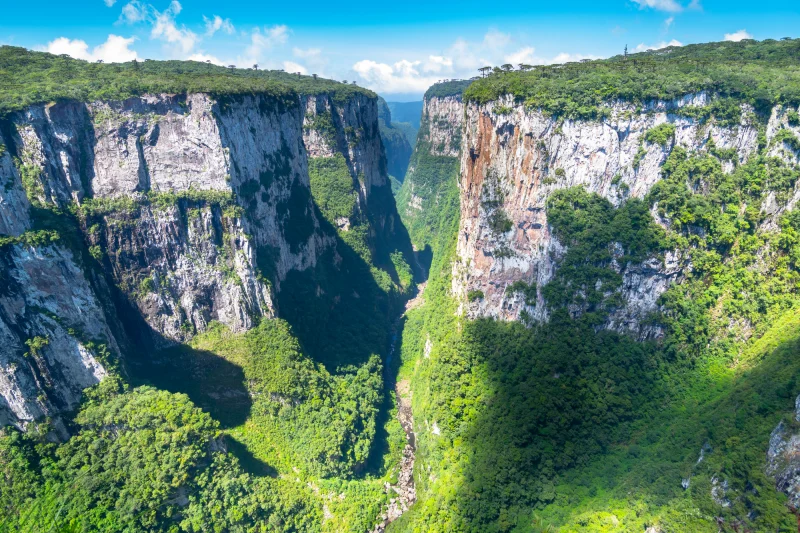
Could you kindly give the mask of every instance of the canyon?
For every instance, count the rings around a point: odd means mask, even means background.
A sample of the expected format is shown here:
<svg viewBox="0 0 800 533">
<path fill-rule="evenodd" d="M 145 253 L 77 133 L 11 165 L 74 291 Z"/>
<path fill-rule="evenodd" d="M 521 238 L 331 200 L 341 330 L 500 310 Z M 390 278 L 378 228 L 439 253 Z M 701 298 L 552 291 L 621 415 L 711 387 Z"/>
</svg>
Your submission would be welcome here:
<svg viewBox="0 0 800 533">
<path fill-rule="evenodd" d="M 97 482 L 110 495 L 69 505 L 69 519 L 81 521 L 98 507 L 127 527 L 202 532 L 209 522 L 224 531 L 260 524 L 285 531 L 589 531 L 789 531 L 796 522 L 800 495 L 797 307 L 800 141 L 799 102 L 717 93 L 698 82 L 680 94 L 638 99 L 610 96 L 570 114 L 513 91 L 559 81 L 592 79 L 594 68 L 626 73 L 638 83 L 643 71 L 625 58 L 438 83 L 426 92 L 414 148 L 380 96 L 360 87 L 281 73 L 239 73 L 204 65 L 185 65 L 230 84 L 241 74 L 264 84 L 257 90 L 142 91 L 105 98 L 43 98 L 0 117 L 0 427 L 0 457 L 13 457 L 37 492 L 68 485 L 73 465 L 88 464 L 99 480 L 117 473 L 102 457 L 183 457 L 180 476 L 165 465 L 155 478 L 168 479 L 151 502 L 152 522 L 114 505 L 146 484 Z M 224 492 L 212 480 L 234 487 L 242 504 L 214 514 Z M 39 493 L 28 499 L 59 520 Z M 670 58 L 645 53 L 642 60 L 668 63 Z M 9 466 L 8 480 L 25 479 Z"/>
</svg>

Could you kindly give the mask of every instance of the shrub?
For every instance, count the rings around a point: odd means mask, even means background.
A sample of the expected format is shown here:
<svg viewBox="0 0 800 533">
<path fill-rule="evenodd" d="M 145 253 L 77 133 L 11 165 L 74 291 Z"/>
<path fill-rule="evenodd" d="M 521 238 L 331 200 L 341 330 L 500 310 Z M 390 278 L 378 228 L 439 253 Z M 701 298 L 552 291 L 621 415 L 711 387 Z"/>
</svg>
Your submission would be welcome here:
<svg viewBox="0 0 800 533">
<path fill-rule="evenodd" d="M 467 294 L 467 298 L 469 302 L 473 302 L 484 298 L 484 294 L 482 290 L 470 290 Z"/>
<path fill-rule="evenodd" d="M 525 304 L 529 306 L 533 306 L 536 304 L 537 296 L 537 288 L 536 283 L 532 282 L 529 284 L 522 280 L 518 280 L 507 286 L 506 293 L 511 295 L 519 293 L 523 296 Z"/>
<path fill-rule="evenodd" d="M 653 144 L 657 144 L 665 147 L 669 141 L 674 138 L 676 128 L 673 124 L 667 123 L 663 123 L 648 130 L 644 136 L 644 140 Z"/>
<path fill-rule="evenodd" d="M 511 230 L 513 226 L 505 211 L 501 208 L 496 208 L 488 218 L 489 226 L 494 233 L 499 234 L 505 233 Z"/>
</svg>

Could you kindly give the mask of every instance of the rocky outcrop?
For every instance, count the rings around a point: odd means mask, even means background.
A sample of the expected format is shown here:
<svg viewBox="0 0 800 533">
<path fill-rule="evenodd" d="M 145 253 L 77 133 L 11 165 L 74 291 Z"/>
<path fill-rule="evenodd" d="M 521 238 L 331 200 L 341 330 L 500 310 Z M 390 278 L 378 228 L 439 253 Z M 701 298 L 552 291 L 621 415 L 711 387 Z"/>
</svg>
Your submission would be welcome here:
<svg viewBox="0 0 800 533">
<path fill-rule="evenodd" d="M 180 94 L 146 95 L 122 101 L 81 102 L 67 101 L 32 107 L 6 117 L 0 124 L 0 236 L 22 237 L 43 226 L 59 232 L 58 216 L 75 225 L 79 234 L 50 245 L 23 238 L 4 240 L 2 278 L 16 281 L 0 297 L 3 338 L 7 341 L 0 353 L 0 423 L 25 424 L 75 408 L 83 389 L 103 378 L 123 355 L 115 315 L 137 310 L 154 348 L 185 341 L 217 320 L 236 332 L 249 329 L 260 319 L 276 315 L 274 299 L 288 273 L 313 268 L 323 255 L 336 259 L 337 236 L 320 219 L 310 191 L 309 159 L 342 156 L 352 177 L 359 210 L 370 218 L 371 237 L 376 239 L 395 230 L 394 214 L 384 206 L 391 196 L 378 126 L 376 98 L 365 92 L 354 91 L 345 98 L 323 93 L 296 96 Z"/>
<path fill-rule="evenodd" d="M 255 267 L 256 259 L 254 246 L 242 227 L 243 220 L 235 215 L 235 209 L 222 207 L 218 204 L 206 205 L 202 202 L 180 201 L 168 206 L 140 205 L 132 212 L 115 212 L 99 218 L 101 228 L 87 237 L 106 252 L 100 261 L 109 263 L 115 281 L 132 297 L 145 320 L 157 332 L 155 346 L 189 339 L 198 331 L 203 331 L 211 321 L 219 321 L 235 332 L 251 329 L 258 317 L 270 317 L 274 314 L 270 288 Z M 89 217 L 89 224 L 96 218 Z"/>
<path fill-rule="evenodd" d="M 424 100 L 423 107 L 423 117 L 421 123 L 419 135 L 423 142 L 430 145 L 430 154 L 440 156 L 459 157 L 462 147 L 462 134 L 464 119 L 464 108 L 461 95 L 455 94 L 439 97 L 429 97 Z"/>
<path fill-rule="evenodd" d="M 767 454 L 767 464 L 766 471 L 775 481 L 776 488 L 788 496 L 788 504 L 794 511 L 800 511 L 800 424 L 800 396 L 798 396 L 795 403 L 794 421 L 790 424 L 781 421 L 771 434 Z"/>
<path fill-rule="evenodd" d="M 436 84 L 425 94 L 419 132 L 406 177 L 397 196 L 398 208 L 416 246 L 420 249 L 432 244 L 438 231 L 435 226 L 440 223 L 440 214 L 443 208 L 442 202 L 454 196 L 459 166 L 460 144 L 464 113 L 464 107 L 461 95 L 467 84 L 461 82 Z"/>
<path fill-rule="evenodd" d="M 71 250 L 59 244 L 36 246 L 17 244 L 0 247 L 0 344 L 0 426 L 11 424 L 24 429 L 32 422 L 51 416 L 55 437 L 66 437 L 66 430 L 57 415 L 77 407 L 83 389 L 97 383 L 106 376 L 108 365 L 117 366 L 121 350 L 112 326 L 118 322 L 113 308 L 103 304 L 97 294 L 107 294 L 102 289 L 102 281 L 85 272 L 84 267 Z"/>
<path fill-rule="evenodd" d="M 0 235 L 17 236 L 30 228 L 29 203 L 26 195 L 17 169 L 13 163 L 11 155 L 7 148 L 0 137 Z"/>
<path fill-rule="evenodd" d="M 594 121 L 557 118 L 515 103 L 511 98 L 482 105 L 471 103 L 466 106 L 461 157 L 461 220 L 457 247 L 458 261 L 454 267 L 453 290 L 464 302 L 462 310 L 468 317 L 490 316 L 507 320 L 518 319 L 523 311 L 535 321 L 548 320 L 548 311 L 540 289 L 550 281 L 565 250 L 547 224 L 546 201 L 555 190 L 580 186 L 607 199 L 616 207 L 629 198 L 643 198 L 661 178 L 661 168 L 672 150 L 679 145 L 691 153 L 706 149 L 709 142 L 719 149 L 734 149 L 741 164 L 758 150 L 758 128 L 751 118 L 751 109 L 744 104 L 741 124 L 724 126 L 687 117 L 680 109 L 708 105 L 709 95 L 700 92 L 672 101 L 655 101 L 641 109 L 621 101 L 607 104 L 610 118 Z M 685 258 L 670 252 L 660 259 L 653 258 L 639 264 L 611 264 L 623 277 L 621 307 L 611 314 L 606 326 L 619 331 L 631 331 L 641 338 L 660 335 L 660 329 L 644 324 L 644 318 L 656 309 L 658 297 L 691 266 Z M 663 145 L 645 141 L 647 132 L 660 124 L 674 125 L 674 137 Z M 508 294 L 506 288 L 517 280 L 538 288 L 536 298 L 523 298 L 517 293 Z M 510 221 L 510 230 L 498 234 L 489 221 L 496 210 L 502 210 Z M 480 291 L 484 297 L 467 301 L 467 293 Z M 734 164 L 724 164 L 724 171 L 731 172 Z"/>
</svg>

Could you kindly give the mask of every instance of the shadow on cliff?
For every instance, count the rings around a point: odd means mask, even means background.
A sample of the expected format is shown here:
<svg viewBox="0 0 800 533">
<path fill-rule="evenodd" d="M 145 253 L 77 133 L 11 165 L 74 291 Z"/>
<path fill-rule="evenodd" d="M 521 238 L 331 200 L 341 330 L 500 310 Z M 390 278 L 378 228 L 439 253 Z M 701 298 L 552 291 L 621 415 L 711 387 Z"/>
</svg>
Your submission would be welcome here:
<svg viewBox="0 0 800 533">
<path fill-rule="evenodd" d="M 210 351 L 195 349 L 183 343 L 160 349 L 156 348 L 170 342 L 151 327 L 120 291 L 115 289 L 115 305 L 123 311 L 119 315 L 124 317 L 123 324 L 133 344 L 126 359 L 126 369 L 133 386 L 148 385 L 174 393 L 185 393 L 195 405 L 209 413 L 214 420 L 218 421 L 223 430 L 243 425 L 250 416 L 253 403 L 248 389 L 244 372 L 241 367 Z M 270 465 L 259 459 L 243 444 L 229 434 L 224 437 L 228 450 L 238 458 L 244 469 L 252 475 L 276 477 L 278 472 Z"/>
<path fill-rule="evenodd" d="M 316 203 L 313 204 L 322 234 L 335 238 L 335 246 L 331 247 L 319 258 L 315 267 L 304 271 L 291 271 L 281 283 L 276 298 L 278 315 L 289 323 L 305 354 L 324 365 L 330 373 L 352 372 L 378 356 L 383 362 L 383 394 L 377 407 L 376 431 L 366 463 L 356 470 L 356 475 L 383 474 L 384 456 L 390 449 L 390 435 L 387 429 L 395 404 L 393 392 L 399 365 L 399 342 L 404 304 L 417 291 L 414 282 L 424 279 L 424 270 L 417 263 L 408 234 L 397 213 L 393 198 L 378 193 L 367 217 L 372 228 L 370 254 L 373 265 L 369 264 L 361 254 L 325 219 Z M 391 256 L 399 252 L 411 270 L 411 280 L 406 279 L 407 286 L 402 287 L 402 279 Z"/>
<path fill-rule="evenodd" d="M 370 265 L 336 230 L 322 215 L 315 202 L 314 206 L 322 234 L 335 238 L 335 246 L 329 247 L 318 260 L 315 266 L 304 271 L 290 271 L 281 283 L 276 295 L 277 314 L 289 323 L 307 355 L 321 363 L 331 372 L 352 371 L 354 366 L 364 365 L 373 355 L 382 356 L 388 353 L 392 323 L 401 313 L 405 302 L 414 290 L 413 286 L 407 287 L 405 293 L 396 289 L 402 283 L 391 259 L 391 253 L 400 252 L 409 265 L 415 265 L 408 234 L 394 211 L 391 227 L 378 228 L 370 252 L 375 266 Z M 413 269 L 414 278 L 418 279 L 417 268 Z"/>
</svg>

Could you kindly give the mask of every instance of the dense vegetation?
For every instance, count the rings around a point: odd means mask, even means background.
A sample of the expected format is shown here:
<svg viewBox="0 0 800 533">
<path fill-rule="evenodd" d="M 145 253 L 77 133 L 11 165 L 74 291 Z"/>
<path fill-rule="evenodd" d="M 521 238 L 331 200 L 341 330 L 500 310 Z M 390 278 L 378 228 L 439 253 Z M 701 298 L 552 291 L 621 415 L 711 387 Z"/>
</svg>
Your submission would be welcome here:
<svg viewBox="0 0 800 533">
<path fill-rule="evenodd" d="M 538 108 L 548 113 L 567 117 L 596 119 L 606 117 L 609 110 L 602 106 L 613 100 L 622 100 L 641 105 L 656 99 L 669 100 L 700 91 L 708 91 L 722 98 L 749 103 L 762 112 L 777 104 L 800 105 L 800 39 L 726 42 L 674 47 L 602 60 L 536 67 L 531 70 L 511 71 L 497 71 L 472 83 L 464 93 L 467 100 L 485 103 L 509 94 L 530 108 Z"/>
<path fill-rule="evenodd" d="M 441 98 L 457 96 L 461 96 L 470 85 L 473 80 L 453 80 L 451 81 L 437 83 L 431 86 L 424 95 L 424 100 L 432 98 Z"/>
<path fill-rule="evenodd" d="M 343 101 L 355 94 L 365 94 L 374 97 L 374 93 L 356 86 L 325 79 L 273 71 L 228 68 L 192 61 L 151 61 L 108 64 L 100 64 L 9 46 L 0 46 L 0 112 L 0 116 L 34 104 L 69 99 L 88 101 L 103 99 L 118 100 L 149 93 L 182 93 L 203 92 L 221 95 L 267 94 L 294 106 L 297 94 L 330 93 L 336 101 Z"/>
<path fill-rule="evenodd" d="M 320 521 L 321 510 L 301 484 L 263 477 L 254 477 L 242 471 L 236 458 L 226 452 L 217 422 L 192 404 L 186 396 L 146 387 L 128 389 L 115 378 L 109 378 L 90 393 L 84 406 L 76 418 L 76 435 L 59 447 L 44 440 L 45 426 L 26 436 L 7 429 L 0 440 L 4 483 L 0 485 L 0 503 L 4 516 L 0 529 L 11 531 L 253 531 L 273 530 L 292 531 L 313 527 Z"/>
</svg>

